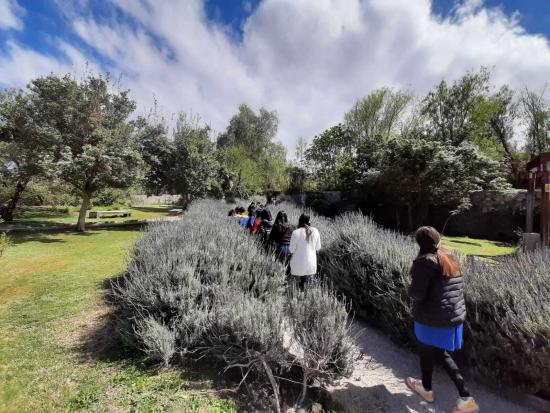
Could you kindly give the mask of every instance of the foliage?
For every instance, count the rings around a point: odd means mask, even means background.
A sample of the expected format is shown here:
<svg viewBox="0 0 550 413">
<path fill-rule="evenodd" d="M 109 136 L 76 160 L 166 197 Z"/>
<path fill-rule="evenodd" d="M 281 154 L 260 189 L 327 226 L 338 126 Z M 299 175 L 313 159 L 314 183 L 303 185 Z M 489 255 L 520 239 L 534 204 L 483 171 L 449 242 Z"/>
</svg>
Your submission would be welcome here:
<svg viewBox="0 0 550 413">
<path fill-rule="evenodd" d="M 464 142 L 458 146 L 445 145 L 437 140 L 426 138 L 421 135 L 416 134 L 400 139 L 391 140 L 383 155 L 383 161 L 375 183 L 381 186 L 386 199 L 405 204 L 409 209 L 409 229 L 413 230 L 414 226 L 422 224 L 429 205 L 448 205 L 460 210 L 463 205 L 467 208 L 470 204 L 469 195 L 474 191 L 504 189 L 509 187 L 502 175 L 501 165 L 487 157 L 473 144 Z M 417 221 L 413 220 L 413 214 L 417 215 Z M 362 174 L 369 177 L 368 170 Z"/>
<path fill-rule="evenodd" d="M 300 302 L 289 306 L 284 286 L 285 268 L 270 251 L 267 255 L 259 243 L 226 217 L 227 206 L 222 202 L 203 201 L 192 204 L 182 221 L 159 224 L 151 227 L 133 249 L 132 257 L 122 281 L 113 286 L 113 292 L 122 319 L 127 321 L 126 332 L 137 341 L 136 345 L 157 360 L 167 364 L 176 354 L 180 358 L 206 356 L 221 363 L 225 370 L 236 369 L 243 373 L 243 383 L 253 378 L 271 387 L 276 401 L 280 394 L 280 380 L 289 379 L 291 366 L 296 365 L 304 369 L 306 365 L 297 360 L 286 343 L 286 335 L 294 336 L 286 327 L 297 310 L 294 305 L 303 305 L 305 311 L 314 311 L 312 299 L 301 296 L 293 297 Z M 327 320 L 346 321 L 346 309 L 328 293 L 317 293 L 322 299 L 326 323 L 311 326 L 311 333 L 332 338 L 324 343 L 326 352 L 332 352 L 334 363 L 319 365 L 318 376 L 329 381 L 347 372 L 353 360 L 352 348 L 341 341 L 349 338 L 341 336 L 348 323 L 337 325 Z M 312 357 L 314 349 L 305 347 L 304 351 Z M 304 345 L 311 344 L 296 337 L 297 342 Z M 204 221 L 204 211 L 209 211 L 209 219 Z M 322 326 L 323 332 L 317 331 Z"/>
<path fill-rule="evenodd" d="M 526 389 L 533 392 L 550 388 L 550 381 L 547 373 L 550 356 L 550 332 L 547 327 L 550 320 L 550 253 L 544 249 L 531 253 L 520 253 L 503 258 L 495 262 L 477 261 L 465 261 L 463 270 L 466 280 L 466 301 L 468 312 L 466 323 L 464 357 L 470 368 L 484 378 Z M 414 345 L 409 301 L 407 291 L 410 280 L 409 269 L 418 249 L 411 238 L 379 227 L 369 217 L 356 213 L 349 213 L 330 220 L 311 213 L 313 226 L 318 227 L 323 237 L 323 247 L 319 255 L 320 270 L 326 280 L 350 300 L 357 315 L 368 320 L 398 342 L 403 344 Z M 288 212 L 293 221 L 297 220 L 300 210 L 289 204 L 279 206 Z"/>
<path fill-rule="evenodd" d="M 527 136 L 526 148 L 529 153 L 537 155 L 548 150 L 550 146 L 550 103 L 544 97 L 544 90 L 541 94 L 525 89 L 522 93 L 520 99 L 521 109 L 523 116 L 524 124 L 527 128 Z"/>
<path fill-rule="evenodd" d="M 0 201 L 0 216 L 7 221 L 11 221 L 25 191 L 32 180 L 40 177 L 44 177 L 52 172 L 53 148 L 59 137 L 57 131 L 48 124 L 48 116 L 40 111 L 39 95 L 33 92 L 25 92 L 18 90 L 5 90 L 0 92 L 0 179 L 4 195 Z"/>
<path fill-rule="evenodd" d="M 132 127 L 127 120 L 135 107 L 135 103 L 128 97 L 128 91 L 113 90 L 108 76 L 89 76 L 79 81 L 67 76 L 50 75 L 32 81 L 28 87 L 38 98 L 37 109 L 50 121 L 50 125 L 60 134 L 60 141 L 56 169 L 60 178 L 70 184 L 83 199 L 77 229 L 84 230 L 86 211 L 93 195 L 99 190 L 110 187 L 123 188 L 130 186 L 134 181 L 141 165 L 141 159 L 132 140 Z"/>
<path fill-rule="evenodd" d="M 349 162 L 352 158 L 354 153 L 354 136 L 349 128 L 341 124 L 339 124 L 328 129 L 318 136 L 314 138 L 311 145 L 306 151 L 306 157 L 311 173 L 319 184 L 320 188 L 327 190 L 332 190 L 342 188 L 343 178 L 349 168 Z"/>
<path fill-rule="evenodd" d="M 345 115 L 345 123 L 350 129 L 356 140 L 356 143 L 368 141 L 381 140 L 386 141 L 399 132 L 403 117 L 413 99 L 412 93 L 401 91 L 394 91 L 387 88 L 383 88 L 374 91 L 362 99 L 358 100 L 350 110 Z"/>
<path fill-rule="evenodd" d="M 257 115 L 249 106 L 243 104 L 239 106 L 239 112 L 231 118 L 226 131 L 218 136 L 217 145 L 221 161 L 228 173 L 228 188 L 224 191 L 231 197 L 247 198 L 254 193 L 263 193 L 273 191 L 281 191 L 287 187 L 287 175 L 286 148 L 281 143 L 274 141 L 278 126 L 278 117 L 276 112 L 271 112 L 261 107 Z"/>
</svg>

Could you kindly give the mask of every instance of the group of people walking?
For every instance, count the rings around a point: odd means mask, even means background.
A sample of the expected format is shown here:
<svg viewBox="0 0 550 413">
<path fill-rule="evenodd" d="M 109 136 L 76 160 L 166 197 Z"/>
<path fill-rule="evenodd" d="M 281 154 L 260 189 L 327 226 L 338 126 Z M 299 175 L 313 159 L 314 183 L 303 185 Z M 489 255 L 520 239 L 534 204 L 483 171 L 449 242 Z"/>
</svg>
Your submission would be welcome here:
<svg viewBox="0 0 550 413">
<path fill-rule="evenodd" d="M 252 203 L 246 211 L 243 206 L 230 210 L 229 216 L 252 234 L 256 234 L 267 248 L 274 248 L 278 257 L 284 262 L 288 264 L 289 280 L 292 284 L 302 290 L 315 283 L 317 271 L 317 253 L 321 248 L 321 240 L 319 231 L 310 225 L 310 215 L 302 214 L 299 218 L 297 226 L 293 226 L 289 221 L 287 213 L 283 210 L 278 211 L 275 221 L 272 221 L 272 214 L 266 206 Z"/>
<path fill-rule="evenodd" d="M 467 388 L 463 377 L 450 353 L 462 349 L 463 335 L 463 325 L 466 315 L 466 307 L 464 297 L 464 282 L 459 261 L 452 252 L 441 245 L 441 235 L 432 227 L 420 227 L 414 235 L 420 250 L 410 269 L 411 281 L 409 293 L 412 304 L 412 312 L 420 362 L 421 379 L 408 378 L 404 381 L 409 388 L 427 402 L 433 402 L 432 377 L 436 363 L 441 364 L 457 388 L 459 395 L 453 413 L 479 413 L 479 407 Z M 273 223 L 271 219 L 271 212 L 263 205 L 251 204 L 246 211 L 242 206 L 230 211 L 228 214 L 253 234 L 258 234 L 266 245 L 275 247 L 278 256 L 288 263 L 292 282 L 302 290 L 314 283 L 317 271 L 317 253 L 321 248 L 320 232 L 310 224 L 310 216 L 303 214 L 299 217 L 297 228 L 292 226 L 285 211 L 279 211 Z"/>
</svg>

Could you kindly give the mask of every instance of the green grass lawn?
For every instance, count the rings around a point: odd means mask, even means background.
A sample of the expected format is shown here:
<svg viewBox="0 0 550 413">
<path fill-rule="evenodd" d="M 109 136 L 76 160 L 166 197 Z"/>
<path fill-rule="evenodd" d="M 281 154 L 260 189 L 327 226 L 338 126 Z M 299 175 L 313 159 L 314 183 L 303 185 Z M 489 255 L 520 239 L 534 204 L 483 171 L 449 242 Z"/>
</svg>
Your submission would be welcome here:
<svg viewBox="0 0 550 413">
<path fill-rule="evenodd" d="M 76 224 L 78 217 L 78 208 L 70 208 L 67 210 L 63 208 L 22 207 L 15 215 L 14 220 L 11 224 L 36 227 L 43 226 L 50 226 L 72 224 Z M 174 207 L 165 205 L 149 205 L 147 206 L 136 206 L 123 208 L 131 211 L 131 217 L 115 217 L 93 218 L 86 218 L 86 222 L 90 223 L 95 222 L 119 222 L 131 220 L 139 220 L 151 218 L 167 217 L 169 210 Z M 95 207 L 91 210 L 111 210 L 114 208 L 106 207 Z M 8 224 L 0 224 L 0 229 L 4 226 Z"/>
<path fill-rule="evenodd" d="M 20 235 L 13 237 L 14 243 L 0 259 L 0 396 L 0 413 L 47 412 L 235 412 L 239 410 L 234 399 L 223 399 L 217 389 L 224 385 L 222 378 L 209 369 L 193 367 L 175 369 L 157 370 L 138 357 L 125 354 L 114 338 L 116 334 L 109 328 L 108 308 L 101 299 L 103 287 L 108 279 L 114 277 L 123 269 L 128 249 L 140 235 L 140 230 L 126 227 L 121 229 L 92 230 L 82 234 L 70 233 Z"/>
<path fill-rule="evenodd" d="M 474 255 L 483 257 L 487 257 L 510 254 L 514 253 L 518 247 L 514 245 L 499 242 L 480 239 L 476 239 L 467 237 L 457 237 L 443 236 L 443 244 L 459 251 L 466 255 Z"/>
</svg>

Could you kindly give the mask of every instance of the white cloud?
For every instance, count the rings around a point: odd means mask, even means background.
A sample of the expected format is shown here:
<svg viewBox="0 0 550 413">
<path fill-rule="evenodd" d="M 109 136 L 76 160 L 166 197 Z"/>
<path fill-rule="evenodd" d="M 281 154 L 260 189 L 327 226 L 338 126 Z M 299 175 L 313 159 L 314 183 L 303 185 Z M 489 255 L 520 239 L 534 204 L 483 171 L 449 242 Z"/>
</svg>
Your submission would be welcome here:
<svg viewBox="0 0 550 413">
<path fill-rule="evenodd" d="M 262 105 L 277 110 L 280 116 L 280 138 L 291 147 L 299 135 L 310 139 L 327 127 L 339 122 L 356 99 L 381 86 L 409 88 L 421 95 L 441 79 L 454 80 L 466 71 L 484 66 L 493 67 L 495 83 L 508 83 L 515 87 L 543 88 L 550 72 L 550 47 L 545 37 L 529 34 L 520 26 L 516 15 L 508 16 L 500 9 L 487 9 L 481 0 L 467 0 L 456 7 L 453 15 L 445 19 L 431 14 L 431 0 L 263 0 L 245 22 L 242 41 L 235 40 L 227 28 L 207 20 L 201 0 L 171 1 L 137 0 L 112 0 L 137 23 L 93 19 L 90 13 L 79 11 L 72 18 L 74 32 L 106 59 L 106 69 L 122 77 L 123 84 L 130 88 L 144 111 L 157 98 L 165 111 L 190 110 L 199 114 L 217 130 L 224 129 L 230 116 L 235 112 L 239 103 L 246 102 L 256 108 Z M 61 63 L 13 43 L 7 57 L 0 56 L 0 79 L 13 81 L 48 70 L 58 64 L 63 68 L 86 61 L 86 53 L 61 40 L 59 44 L 65 56 Z"/>
<path fill-rule="evenodd" d="M 0 0 L 0 29 L 10 29 L 21 30 L 23 27 L 23 23 L 20 16 L 24 14 L 25 10 L 17 2 L 17 0 Z"/>
</svg>

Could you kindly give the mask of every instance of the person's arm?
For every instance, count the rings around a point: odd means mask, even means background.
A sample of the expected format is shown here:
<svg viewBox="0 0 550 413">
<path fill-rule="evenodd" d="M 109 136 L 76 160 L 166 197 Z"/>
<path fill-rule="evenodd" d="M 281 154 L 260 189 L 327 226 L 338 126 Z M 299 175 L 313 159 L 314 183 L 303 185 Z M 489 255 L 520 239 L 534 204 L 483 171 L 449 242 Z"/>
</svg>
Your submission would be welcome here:
<svg viewBox="0 0 550 413">
<path fill-rule="evenodd" d="M 289 249 L 292 254 L 294 254 L 297 248 L 297 231 L 293 231 L 291 237 L 290 242 Z"/>
<path fill-rule="evenodd" d="M 432 276 L 432 269 L 428 262 L 424 260 L 415 260 L 411 269 L 411 273 L 412 279 L 411 284 L 409 288 L 409 294 L 410 298 L 414 301 L 423 301 L 427 296 Z"/>
<path fill-rule="evenodd" d="M 318 230 L 317 231 L 317 237 L 316 244 L 315 248 L 317 252 L 318 251 L 321 249 L 321 243 L 320 234 Z"/>
</svg>

